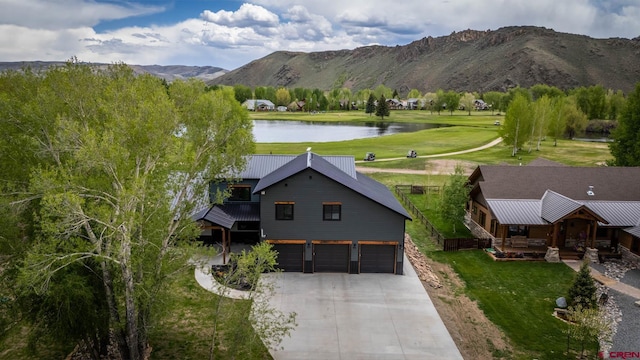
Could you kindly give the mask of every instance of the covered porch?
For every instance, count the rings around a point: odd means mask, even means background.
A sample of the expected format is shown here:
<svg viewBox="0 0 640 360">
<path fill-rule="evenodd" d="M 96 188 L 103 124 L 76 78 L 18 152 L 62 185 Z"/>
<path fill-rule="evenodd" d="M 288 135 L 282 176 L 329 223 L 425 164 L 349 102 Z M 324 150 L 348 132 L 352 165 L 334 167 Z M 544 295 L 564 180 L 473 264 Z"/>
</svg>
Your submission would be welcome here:
<svg viewBox="0 0 640 360">
<path fill-rule="evenodd" d="M 260 229 L 259 204 L 226 204 L 222 205 L 215 205 L 204 209 L 193 215 L 192 219 L 198 223 L 202 231 L 199 240 L 205 246 L 216 246 L 222 264 L 226 264 L 233 249 L 244 246 L 250 246 L 256 244 L 261 241 Z"/>
</svg>

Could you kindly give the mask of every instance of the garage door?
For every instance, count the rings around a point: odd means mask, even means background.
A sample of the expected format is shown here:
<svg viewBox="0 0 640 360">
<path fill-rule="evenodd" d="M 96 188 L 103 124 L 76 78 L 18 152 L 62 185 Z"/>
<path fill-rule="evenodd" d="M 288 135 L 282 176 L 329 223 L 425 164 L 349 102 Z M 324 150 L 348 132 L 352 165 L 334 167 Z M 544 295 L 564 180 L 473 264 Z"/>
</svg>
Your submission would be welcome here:
<svg viewBox="0 0 640 360">
<path fill-rule="evenodd" d="M 335 272 L 348 273 L 349 259 L 349 244 L 314 244 L 314 272 Z"/>
<path fill-rule="evenodd" d="M 278 263 L 278 267 L 284 271 L 289 272 L 303 272 L 304 250 L 304 244 L 273 244 L 273 249 L 279 253 L 277 259 Z"/>
<path fill-rule="evenodd" d="M 360 245 L 360 273 L 395 273 L 395 253 L 396 245 Z"/>
</svg>

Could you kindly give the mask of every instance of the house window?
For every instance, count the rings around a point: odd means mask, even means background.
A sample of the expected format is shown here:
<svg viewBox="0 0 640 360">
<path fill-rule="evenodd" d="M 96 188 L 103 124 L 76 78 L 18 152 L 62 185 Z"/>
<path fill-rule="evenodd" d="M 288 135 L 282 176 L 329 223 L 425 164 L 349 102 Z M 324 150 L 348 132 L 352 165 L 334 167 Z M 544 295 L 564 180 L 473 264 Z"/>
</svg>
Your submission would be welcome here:
<svg viewBox="0 0 640 360">
<path fill-rule="evenodd" d="M 251 185 L 230 185 L 229 187 L 230 195 L 227 201 L 251 201 Z"/>
<path fill-rule="evenodd" d="M 477 206 L 474 205 L 473 204 L 472 209 L 473 214 L 477 214 L 478 210 Z"/>
<path fill-rule="evenodd" d="M 276 220 L 293 220 L 294 218 L 294 202 L 276 202 L 275 205 L 276 216 Z"/>
<path fill-rule="evenodd" d="M 494 236 L 496 235 L 497 227 L 497 220 L 493 219 L 490 224 L 490 233 L 494 235 Z"/>
<path fill-rule="evenodd" d="M 323 220 L 326 221 L 340 221 L 341 219 L 341 203 L 323 203 Z"/>
<path fill-rule="evenodd" d="M 640 249 L 640 238 L 633 237 L 632 240 L 630 250 L 632 252 L 638 254 Z"/>
<path fill-rule="evenodd" d="M 528 227 L 524 225 L 510 225 L 508 235 L 509 233 L 509 237 L 514 236 L 528 236 Z"/>
<path fill-rule="evenodd" d="M 486 214 L 482 211 L 480 211 L 479 220 L 479 224 L 484 228 L 486 224 Z"/>
</svg>

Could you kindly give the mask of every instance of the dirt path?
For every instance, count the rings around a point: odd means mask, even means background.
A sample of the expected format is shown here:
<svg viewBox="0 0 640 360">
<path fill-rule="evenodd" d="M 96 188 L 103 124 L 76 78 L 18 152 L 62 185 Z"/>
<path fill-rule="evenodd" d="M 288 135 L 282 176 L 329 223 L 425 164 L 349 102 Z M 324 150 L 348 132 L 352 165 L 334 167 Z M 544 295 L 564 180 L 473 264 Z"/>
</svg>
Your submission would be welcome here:
<svg viewBox="0 0 640 360">
<path fill-rule="evenodd" d="M 514 350 L 500 329 L 490 321 L 486 317 L 475 301 L 470 300 L 462 291 L 465 285 L 449 265 L 439 263 L 427 258 L 415 245 L 407 234 L 405 240 L 405 252 L 422 282 L 431 300 L 462 355 L 464 359 L 483 360 L 510 358 Z"/>
<path fill-rule="evenodd" d="M 417 156 L 417 158 L 428 159 L 425 163 L 425 170 L 409 169 L 399 169 L 377 168 L 372 167 L 356 166 L 356 171 L 363 173 L 387 173 L 410 174 L 417 174 L 448 175 L 453 174 L 457 165 L 463 166 L 464 175 L 470 175 L 479 163 L 468 161 L 445 159 L 436 159 L 439 158 L 479 151 L 492 147 L 502 142 L 502 138 L 498 138 L 480 147 L 463 150 L 461 151 L 439 154 Z M 377 162 L 400 160 L 406 158 L 387 158 L 374 160 Z M 363 161 L 356 161 L 356 164 L 361 163 L 366 163 Z"/>
</svg>

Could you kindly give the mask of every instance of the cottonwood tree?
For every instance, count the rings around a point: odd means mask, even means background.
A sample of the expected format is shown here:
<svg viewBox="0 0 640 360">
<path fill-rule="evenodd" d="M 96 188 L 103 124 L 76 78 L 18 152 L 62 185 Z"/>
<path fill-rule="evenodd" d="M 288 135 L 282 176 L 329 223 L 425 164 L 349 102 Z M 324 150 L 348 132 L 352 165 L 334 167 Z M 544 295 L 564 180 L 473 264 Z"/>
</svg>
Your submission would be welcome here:
<svg viewBox="0 0 640 360">
<path fill-rule="evenodd" d="M 500 130 L 500 134 L 507 145 L 512 145 L 512 156 L 516 155 L 521 145 L 527 142 L 530 138 L 533 126 L 533 118 L 529 99 L 521 94 L 516 94 L 509 106 L 505 115 L 505 120 L 503 125 Z"/>
<path fill-rule="evenodd" d="M 200 233 L 190 216 L 208 192 L 208 182 L 221 174 L 240 170 L 244 165 L 244 156 L 254 149 L 250 119 L 229 88 L 206 92 L 204 83 L 197 81 L 174 81 L 167 90 L 158 79 L 148 75 L 137 75 L 125 64 L 111 65 L 105 71 L 71 62 L 64 67 L 54 68 L 36 76 L 21 74 L 1 75 L 20 79 L 27 89 L 12 87 L 0 89 L 0 97 L 12 106 L 2 108 L 3 128 L 16 135 L 19 141 L 2 137 L 2 147 L 21 147 L 13 152 L 20 158 L 0 160 L 6 167 L 12 162 L 22 162 L 28 168 L 2 184 L 14 184 L 11 203 L 15 211 L 33 212 L 34 229 L 22 238 L 8 240 L 28 243 L 16 263 L 20 271 L 15 283 L 21 299 L 42 308 L 59 296 L 56 290 L 61 283 L 68 288 L 74 284 L 83 292 L 64 294 L 69 302 L 88 301 L 87 294 L 104 300 L 104 311 L 97 318 L 105 322 L 84 323 L 89 341 L 93 334 L 112 334 L 118 358 L 139 359 L 149 357 L 148 330 L 153 326 L 167 284 L 191 255 L 190 241 Z M 40 320 L 51 331 L 55 331 L 63 319 L 49 318 Z M 97 280 L 98 286 L 89 286 Z"/>
<path fill-rule="evenodd" d="M 474 102 L 476 98 L 477 97 L 473 94 L 468 92 L 465 92 L 459 99 L 459 104 L 463 106 L 465 111 L 467 111 L 469 116 L 471 115 L 471 111 L 474 106 Z"/>
<path fill-rule="evenodd" d="M 456 233 L 456 224 L 463 222 L 465 214 L 465 204 L 467 203 L 470 189 L 467 183 L 467 178 L 464 174 L 463 168 L 459 164 L 455 166 L 454 174 L 450 175 L 447 183 L 443 189 L 441 212 L 442 217 L 453 225 L 453 232 Z"/>
<path fill-rule="evenodd" d="M 553 115 L 553 109 L 551 99 L 546 95 L 544 95 L 532 104 L 534 116 L 534 123 L 532 127 L 532 133 L 530 141 L 529 152 L 531 152 L 531 145 L 534 140 L 536 143 L 536 150 L 540 151 L 541 143 L 547 134 L 550 120 Z"/>
<path fill-rule="evenodd" d="M 291 98 L 290 94 L 288 90 L 282 87 L 277 90 L 275 95 L 276 99 L 276 104 L 280 106 L 287 106 L 291 102 Z"/>
<path fill-rule="evenodd" d="M 635 86 L 635 90 L 628 95 L 625 108 L 619 116 L 618 127 L 614 130 L 612 135 L 614 142 L 610 143 L 609 147 L 614 158 L 613 163 L 616 166 L 640 166 L 640 138 L 640 82 Z"/>
<path fill-rule="evenodd" d="M 548 130 L 547 134 L 553 138 L 554 142 L 553 147 L 557 146 L 557 140 L 564 135 L 566 127 L 565 119 L 564 115 L 565 103 L 565 98 L 560 97 L 552 100 L 551 103 L 551 110 L 549 119 Z"/>
<path fill-rule="evenodd" d="M 243 250 L 240 254 L 233 254 L 230 263 L 235 264 L 222 276 L 217 277 L 222 286 L 220 296 L 216 297 L 215 303 L 213 308 L 215 312 L 210 349 L 210 360 L 216 359 L 216 346 L 218 338 L 223 336 L 238 339 L 238 341 L 225 341 L 232 347 L 227 349 L 226 356 L 241 356 L 238 345 L 245 345 L 250 342 L 256 343 L 261 342 L 270 349 L 277 350 L 285 336 L 289 336 L 291 331 L 297 326 L 295 312 L 285 313 L 271 305 L 270 300 L 275 293 L 274 274 L 266 275 L 264 273 L 277 273 L 277 253 L 270 244 L 264 242 L 252 247 L 250 251 Z M 218 320 L 223 307 L 236 300 L 228 298 L 229 290 L 233 285 L 241 282 L 248 285 L 242 306 L 232 308 L 238 310 L 228 315 L 231 321 L 228 329 L 222 335 L 218 328 Z"/>
<path fill-rule="evenodd" d="M 588 123 L 588 119 L 586 114 L 579 109 L 576 104 L 574 97 L 567 97 L 567 100 L 564 105 L 563 113 L 565 125 L 565 132 L 570 139 L 573 139 L 575 135 L 582 132 L 586 127 Z"/>
</svg>

